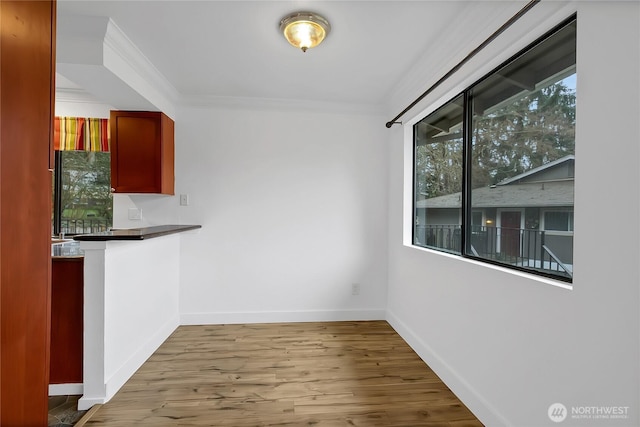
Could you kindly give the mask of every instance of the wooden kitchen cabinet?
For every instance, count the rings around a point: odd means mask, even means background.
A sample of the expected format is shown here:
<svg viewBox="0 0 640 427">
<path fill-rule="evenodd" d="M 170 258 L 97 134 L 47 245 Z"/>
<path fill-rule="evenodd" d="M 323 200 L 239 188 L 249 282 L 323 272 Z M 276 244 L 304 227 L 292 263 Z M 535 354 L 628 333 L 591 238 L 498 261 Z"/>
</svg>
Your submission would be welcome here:
<svg viewBox="0 0 640 427">
<path fill-rule="evenodd" d="M 84 276 L 83 270 L 84 264 L 83 257 L 57 257 L 52 259 L 51 327 L 50 384 L 79 384 L 83 382 L 83 344 Z"/>
<path fill-rule="evenodd" d="M 174 122 L 162 112 L 118 111 L 111 111 L 110 116 L 111 146 L 111 183 L 112 191 L 118 193 L 145 193 L 174 195 Z"/>
</svg>

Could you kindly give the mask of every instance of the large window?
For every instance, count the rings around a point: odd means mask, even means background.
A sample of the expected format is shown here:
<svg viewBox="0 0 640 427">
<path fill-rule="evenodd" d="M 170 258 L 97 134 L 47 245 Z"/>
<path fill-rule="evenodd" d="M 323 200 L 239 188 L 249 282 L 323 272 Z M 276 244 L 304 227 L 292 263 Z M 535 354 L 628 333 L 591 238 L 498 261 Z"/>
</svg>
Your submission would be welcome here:
<svg viewBox="0 0 640 427">
<path fill-rule="evenodd" d="M 414 244 L 556 278 L 571 281 L 573 273 L 573 216 L 576 80 L 576 20 L 572 19 L 519 54 L 451 101 L 414 125 Z"/>
</svg>

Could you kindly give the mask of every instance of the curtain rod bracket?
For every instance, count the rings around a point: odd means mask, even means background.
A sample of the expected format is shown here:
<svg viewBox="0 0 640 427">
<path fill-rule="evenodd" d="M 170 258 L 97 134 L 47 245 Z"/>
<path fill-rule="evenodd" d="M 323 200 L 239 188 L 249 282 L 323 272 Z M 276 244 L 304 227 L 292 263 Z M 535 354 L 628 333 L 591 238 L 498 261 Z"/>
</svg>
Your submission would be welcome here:
<svg viewBox="0 0 640 427">
<path fill-rule="evenodd" d="M 400 121 L 390 121 L 388 122 L 387 122 L 385 126 L 388 128 L 390 128 L 395 124 L 402 124 L 402 122 Z"/>
</svg>

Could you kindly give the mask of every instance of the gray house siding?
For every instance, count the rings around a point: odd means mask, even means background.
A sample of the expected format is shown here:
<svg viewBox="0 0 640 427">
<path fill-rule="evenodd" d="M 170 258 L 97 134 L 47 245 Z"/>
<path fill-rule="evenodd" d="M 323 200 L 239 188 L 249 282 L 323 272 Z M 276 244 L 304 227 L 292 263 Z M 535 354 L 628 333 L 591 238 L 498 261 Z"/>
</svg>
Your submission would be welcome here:
<svg viewBox="0 0 640 427">
<path fill-rule="evenodd" d="M 559 229 L 557 224 L 545 227 L 545 212 L 565 212 L 573 216 L 574 180 L 573 181 L 575 156 L 568 156 L 504 181 L 494 186 L 480 188 L 472 190 L 472 226 L 470 236 L 471 252 L 479 256 L 508 262 L 519 263 L 528 267 L 549 269 L 560 268 L 557 260 L 571 268 L 573 256 L 573 237 L 572 224 L 565 229 Z M 414 242 L 418 244 L 456 252 L 460 251 L 461 192 L 415 201 L 415 215 Z"/>
</svg>

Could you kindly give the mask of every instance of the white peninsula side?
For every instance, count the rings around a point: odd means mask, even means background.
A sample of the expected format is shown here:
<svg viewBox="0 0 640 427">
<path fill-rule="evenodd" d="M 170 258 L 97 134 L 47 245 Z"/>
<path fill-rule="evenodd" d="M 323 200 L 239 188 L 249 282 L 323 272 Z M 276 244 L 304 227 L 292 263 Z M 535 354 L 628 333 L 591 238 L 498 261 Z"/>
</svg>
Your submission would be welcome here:
<svg viewBox="0 0 640 427">
<path fill-rule="evenodd" d="M 200 225 L 166 225 L 138 229 L 118 230 L 75 237 L 84 253 L 84 297 L 83 394 L 78 403 L 78 409 L 83 410 L 108 401 L 179 325 L 179 266 L 181 233 L 198 229 Z"/>
</svg>

